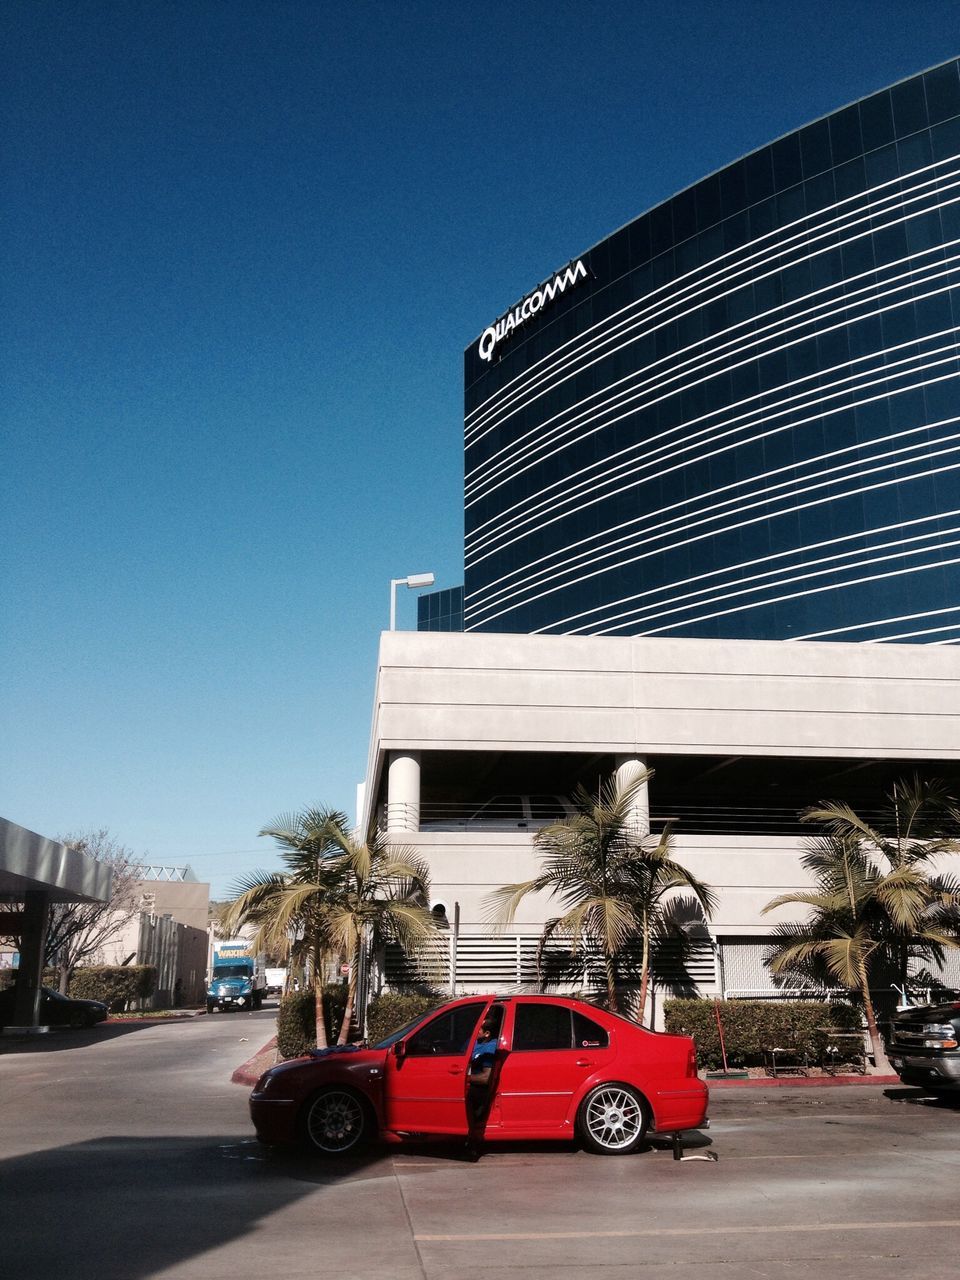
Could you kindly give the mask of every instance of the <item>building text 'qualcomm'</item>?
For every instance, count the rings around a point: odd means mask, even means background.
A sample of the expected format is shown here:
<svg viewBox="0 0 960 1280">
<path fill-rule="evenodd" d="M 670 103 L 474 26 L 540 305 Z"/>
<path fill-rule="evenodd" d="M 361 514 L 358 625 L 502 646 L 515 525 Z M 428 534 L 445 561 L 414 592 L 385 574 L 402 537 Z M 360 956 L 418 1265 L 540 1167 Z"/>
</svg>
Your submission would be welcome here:
<svg viewBox="0 0 960 1280">
<path fill-rule="evenodd" d="M 576 263 L 567 267 L 533 291 L 494 324 L 484 330 L 479 340 L 478 353 L 483 360 L 491 362 L 496 345 L 538 313 L 542 308 L 568 289 L 587 278 L 588 272 L 583 262 L 580 258 Z"/>
</svg>

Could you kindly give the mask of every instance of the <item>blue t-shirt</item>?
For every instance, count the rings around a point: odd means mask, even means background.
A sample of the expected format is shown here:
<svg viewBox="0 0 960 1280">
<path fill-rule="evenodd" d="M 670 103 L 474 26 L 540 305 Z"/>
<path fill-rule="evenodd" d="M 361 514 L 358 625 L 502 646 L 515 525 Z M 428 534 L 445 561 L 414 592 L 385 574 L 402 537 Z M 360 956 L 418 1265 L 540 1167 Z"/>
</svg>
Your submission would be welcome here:
<svg viewBox="0 0 960 1280">
<path fill-rule="evenodd" d="M 470 1074 L 477 1074 L 492 1068 L 498 1046 L 499 1036 L 494 1036 L 493 1038 L 477 1041 L 471 1056 L 470 1069 Z"/>
</svg>

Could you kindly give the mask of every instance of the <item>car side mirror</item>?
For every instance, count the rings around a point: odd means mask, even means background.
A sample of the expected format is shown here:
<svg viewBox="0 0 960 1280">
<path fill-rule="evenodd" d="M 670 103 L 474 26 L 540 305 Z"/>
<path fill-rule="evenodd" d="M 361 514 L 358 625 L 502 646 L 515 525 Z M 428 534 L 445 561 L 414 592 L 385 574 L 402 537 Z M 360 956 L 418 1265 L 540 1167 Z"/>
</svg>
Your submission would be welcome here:
<svg viewBox="0 0 960 1280">
<path fill-rule="evenodd" d="M 406 1054 L 406 1046 L 404 1040 L 399 1040 L 393 1046 L 393 1054 L 398 1060 L 402 1060 Z"/>
</svg>

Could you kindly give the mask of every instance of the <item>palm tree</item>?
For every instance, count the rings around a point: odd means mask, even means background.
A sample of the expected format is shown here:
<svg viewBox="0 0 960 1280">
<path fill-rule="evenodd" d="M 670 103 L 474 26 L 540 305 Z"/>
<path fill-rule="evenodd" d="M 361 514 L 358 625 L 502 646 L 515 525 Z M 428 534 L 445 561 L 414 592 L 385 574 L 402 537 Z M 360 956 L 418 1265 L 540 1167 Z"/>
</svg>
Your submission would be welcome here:
<svg viewBox="0 0 960 1280">
<path fill-rule="evenodd" d="M 312 979 L 315 1000 L 316 1046 L 325 1048 L 327 1041 L 323 1005 L 323 980 L 325 965 L 335 946 L 329 908 L 340 888 L 339 847 L 332 838 L 331 826 L 343 826 L 347 817 L 337 811 L 310 807 L 298 814 L 282 815 L 258 834 L 275 839 L 286 870 L 278 872 L 257 871 L 235 883 L 233 897 L 224 914 L 224 925 L 230 932 L 247 923 L 257 927 L 252 941 L 257 950 L 271 950 L 284 958 L 296 953 Z"/>
<path fill-rule="evenodd" d="M 898 901 L 886 911 L 882 931 L 887 953 L 892 958 L 901 989 L 905 989 L 912 957 L 942 962 L 945 949 L 960 946 L 960 883 L 954 876 L 930 871 L 931 864 L 939 857 L 960 852 L 960 807 L 939 780 L 921 780 L 917 775 L 894 783 L 887 805 L 874 823 L 866 821 L 846 803 L 834 801 L 812 806 L 801 815 L 803 821 L 820 823 L 836 839 L 858 841 L 890 871 L 913 872 L 899 881 Z"/>
<path fill-rule="evenodd" d="M 903 866 L 884 872 L 859 839 L 851 835 L 828 834 L 811 840 L 800 860 L 815 882 L 815 888 L 776 896 L 763 909 L 764 914 L 784 905 L 804 905 L 811 909 L 807 921 L 779 925 L 775 931 L 773 948 L 767 962 L 774 975 L 794 974 L 824 987 L 838 984 L 857 995 L 862 1003 L 876 1066 L 880 1071 L 890 1071 L 878 1028 L 871 990 L 870 973 L 882 959 L 891 930 L 901 931 L 925 899 L 925 877 L 917 869 Z"/>
<path fill-rule="evenodd" d="M 257 872 L 239 883 L 226 915 L 230 929 L 245 923 L 256 926 L 255 945 L 284 955 L 299 954 L 313 978 L 317 1047 L 327 1046 L 323 1004 L 323 976 L 327 961 L 334 955 L 346 957 L 349 963 L 348 996 L 338 1042 L 346 1043 L 353 1017 L 358 972 L 365 940 L 373 945 L 392 940 L 409 950 L 434 934 L 436 925 L 427 907 L 429 879 L 426 863 L 405 850 L 387 847 L 381 839 L 365 845 L 349 834 L 347 815 L 335 810 L 308 809 L 299 814 L 283 816 L 259 833 L 277 841 L 286 870 L 282 872 Z"/>
<path fill-rule="evenodd" d="M 415 950 L 437 935 L 436 921 L 429 909 L 429 871 L 425 862 L 408 849 L 389 845 L 379 836 L 370 843 L 359 842 L 347 831 L 345 818 L 340 814 L 330 817 L 323 832 L 336 853 L 337 888 L 327 901 L 326 917 L 331 941 L 349 960 L 348 995 L 338 1043 L 347 1043 L 355 1007 L 358 975 L 364 948 L 377 949 L 389 942 L 397 943 L 405 951 Z"/>
<path fill-rule="evenodd" d="M 584 946 L 598 949 L 603 958 L 608 1008 L 618 1013 L 617 975 L 631 945 L 641 947 L 641 1019 L 648 987 L 653 938 L 665 920 L 668 899 L 679 889 L 690 889 L 704 914 L 709 916 L 715 906 L 714 892 L 672 858 L 668 829 L 654 842 L 636 827 L 635 800 L 652 773 L 642 769 L 629 782 L 619 783 L 615 776 L 601 786 L 596 799 L 580 786 L 574 796 L 575 816 L 539 830 L 534 844 L 543 857 L 542 871 L 530 880 L 501 887 L 488 897 L 491 915 L 502 925 L 511 923 L 522 900 L 531 893 L 548 892 L 559 899 L 564 912 L 546 922 L 541 936 L 540 955 L 551 940 L 564 939 L 575 953 Z"/>
</svg>

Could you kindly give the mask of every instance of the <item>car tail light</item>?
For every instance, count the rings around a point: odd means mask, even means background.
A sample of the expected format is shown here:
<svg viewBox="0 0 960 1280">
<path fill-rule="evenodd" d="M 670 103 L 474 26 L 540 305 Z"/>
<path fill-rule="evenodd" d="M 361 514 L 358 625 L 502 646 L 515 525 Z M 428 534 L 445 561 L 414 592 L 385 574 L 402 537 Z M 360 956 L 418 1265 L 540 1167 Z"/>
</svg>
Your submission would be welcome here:
<svg viewBox="0 0 960 1280">
<path fill-rule="evenodd" d="M 697 1062 L 695 1045 L 692 1042 L 688 1050 L 686 1068 L 686 1076 L 690 1078 L 696 1078 L 697 1074 Z"/>
</svg>

